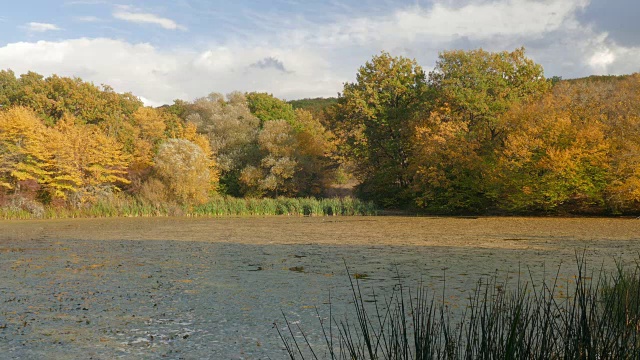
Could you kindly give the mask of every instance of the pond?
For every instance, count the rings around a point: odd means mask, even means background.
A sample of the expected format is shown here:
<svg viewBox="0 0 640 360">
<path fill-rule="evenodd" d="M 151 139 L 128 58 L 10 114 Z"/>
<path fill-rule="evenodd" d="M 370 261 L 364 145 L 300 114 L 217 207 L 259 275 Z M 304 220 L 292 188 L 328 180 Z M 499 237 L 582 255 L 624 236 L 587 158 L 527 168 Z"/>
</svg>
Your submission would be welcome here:
<svg viewBox="0 0 640 360">
<path fill-rule="evenodd" d="M 13 359 L 137 358 L 232 359 L 282 359 L 286 356 L 273 324 L 283 328 L 282 313 L 305 330 L 315 342 L 321 338 L 316 308 L 325 319 L 331 300 L 333 313 L 338 319 L 348 311 L 351 295 L 345 262 L 353 275 L 357 273 L 365 300 L 372 301 L 374 291 L 378 298 L 388 295 L 398 281 L 413 287 L 420 281 L 453 308 L 463 307 L 480 278 L 497 276 L 515 284 L 520 271 L 523 281 L 559 276 L 568 285 L 575 274 L 577 256 L 584 255 L 591 270 L 614 269 L 616 259 L 626 264 L 638 260 L 640 251 L 640 221 L 632 219 L 484 218 L 431 218 L 381 217 L 323 218 L 255 217 L 249 218 L 192 219 L 184 218 L 52 220 L 0 222 L 0 355 Z"/>
</svg>

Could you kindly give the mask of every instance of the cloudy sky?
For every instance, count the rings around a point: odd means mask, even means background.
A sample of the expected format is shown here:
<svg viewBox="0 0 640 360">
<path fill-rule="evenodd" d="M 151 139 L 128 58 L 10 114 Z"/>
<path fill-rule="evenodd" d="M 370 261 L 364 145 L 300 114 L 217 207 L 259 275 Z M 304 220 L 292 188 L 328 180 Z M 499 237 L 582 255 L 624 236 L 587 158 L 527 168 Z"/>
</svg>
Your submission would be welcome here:
<svg viewBox="0 0 640 360">
<path fill-rule="evenodd" d="M 265 91 L 289 100 L 307 97 L 336 96 L 345 81 L 354 81 L 357 68 L 382 50 L 415 59 L 428 70 L 432 68 L 440 50 L 482 48 L 493 51 L 510 50 L 525 45 L 528 55 L 543 66 L 548 77 L 556 75 L 568 78 L 597 74 L 622 74 L 640 71 L 640 0 L 268 0 L 134 0 L 19 0 L 5 5 L 0 16 L 0 69 L 11 69 L 19 75 L 30 70 L 45 75 L 55 74 L 78 77 L 99 84 L 109 84 L 120 92 L 131 91 L 150 105 L 160 105 L 178 98 L 192 100 L 212 92 L 249 91 Z"/>
</svg>

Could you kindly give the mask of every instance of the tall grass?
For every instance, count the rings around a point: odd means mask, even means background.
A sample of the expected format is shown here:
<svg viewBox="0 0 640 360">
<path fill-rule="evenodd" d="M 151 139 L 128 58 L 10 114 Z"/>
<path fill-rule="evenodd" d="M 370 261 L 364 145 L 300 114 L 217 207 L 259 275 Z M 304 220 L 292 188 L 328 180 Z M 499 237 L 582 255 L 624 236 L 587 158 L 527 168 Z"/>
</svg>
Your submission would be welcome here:
<svg viewBox="0 0 640 360">
<path fill-rule="evenodd" d="M 618 271 L 611 276 L 600 271 L 600 276 L 593 278 L 585 274 L 585 262 L 580 259 L 574 289 L 568 294 L 560 293 L 557 278 L 550 282 L 544 281 L 537 286 L 519 280 L 514 289 L 508 289 L 494 278 L 478 282 L 467 307 L 456 315 L 440 300 L 419 284 L 414 292 L 398 284 L 389 298 L 370 307 L 363 300 L 359 284 L 351 282 L 353 306 L 349 319 L 336 320 L 330 315 L 328 324 L 321 320 L 320 325 L 324 339 L 324 352 L 314 348 L 303 331 L 287 322 L 283 332 L 277 323 L 276 328 L 290 359 L 319 359 L 318 353 L 330 359 L 520 359 L 640 359 L 640 264 L 631 272 L 619 266 Z"/>
<path fill-rule="evenodd" d="M 326 199 L 304 198 L 238 198 L 217 196 L 211 198 L 205 204 L 193 206 L 143 201 L 137 198 L 121 195 L 117 195 L 102 199 L 93 204 L 89 204 L 76 208 L 43 206 L 26 203 L 30 206 L 13 206 L 0 208 L 0 219 L 38 219 L 69 218 L 122 217 L 179 216 L 209 217 L 232 216 L 257 216 L 278 215 L 301 216 L 377 215 L 377 209 L 373 203 L 351 198 L 332 198 Z"/>
<path fill-rule="evenodd" d="M 274 199 L 270 198 L 259 199 L 251 198 L 247 198 L 215 197 L 205 204 L 193 207 L 187 214 L 194 216 L 249 215 L 278 215 L 301 216 L 327 216 L 350 215 L 377 215 L 377 209 L 373 203 L 351 198 L 331 198 L 327 199 L 305 198 L 289 198 L 279 197 Z"/>
</svg>

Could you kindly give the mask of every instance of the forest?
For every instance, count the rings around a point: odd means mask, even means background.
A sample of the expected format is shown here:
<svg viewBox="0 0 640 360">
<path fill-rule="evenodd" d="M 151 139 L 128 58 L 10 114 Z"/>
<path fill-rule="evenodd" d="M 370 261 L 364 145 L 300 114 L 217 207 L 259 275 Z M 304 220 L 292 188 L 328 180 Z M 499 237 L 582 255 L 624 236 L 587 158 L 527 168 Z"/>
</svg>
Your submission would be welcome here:
<svg viewBox="0 0 640 360">
<path fill-rule="evenodd" d="M 384 208 L 439 214 L 590 214 L 613 215 L 640 213 L 640 74 L 621 76 L 596 76 L 580 79 L 545 78 L 543 68 L 527 57 L 524 47 L 513 51 L 457 50 L 441 52 L 432 71 L 427 72 L 414 60 L 381 52 L 357 70 L 355 83 L 346 83 L 337 98 L 285 101 L 261 92 L 213 94 L 193 100 L 177 100 L 160 108 L 146 107 L 133 93 L 117 93 L 107 85 L 97 86 L 81 79 L 28 73 L 17 76 L 10 70 L 0 70 L 0 207 L 37 213 L 44 209 L 76 209 L 116 200 L 158 207 L 170 204 L 181 207 L 201 206 L 219 198 L 325 198 L 348 193 Z"/>
</svg>

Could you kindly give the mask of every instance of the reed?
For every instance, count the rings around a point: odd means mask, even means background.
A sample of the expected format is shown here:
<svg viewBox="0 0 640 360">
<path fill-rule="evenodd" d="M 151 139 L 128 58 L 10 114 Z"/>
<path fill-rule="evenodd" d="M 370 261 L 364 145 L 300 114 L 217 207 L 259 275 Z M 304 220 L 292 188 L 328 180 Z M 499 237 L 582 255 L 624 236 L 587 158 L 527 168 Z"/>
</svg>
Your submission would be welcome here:
<svg viewBox="0 0 640 360">
<path fill-rule="evenodd" d="M 318 354 L 327 354 L 324 358 L 334 360 L 377 359 L 640 359 L 640 266 L 636 265 L 635 269 L 624 269 L 620 266 L 615 274 L 607 274 L 602 271 L 595 277 L 586 273 L 584 260 L 578 259 L 575 285 L 569 294 L 559 292 L 558 276 L 551 281 L 544 280 L 535 287 L 531 281 L 518 280 L 514 287 L 509 288 L 495 278 L 480 280 L 472 292 L 468 306 L 456 314 L 445 305 L 444 298 L 432 295 L 422 284 L 416 284 L 414 291 L 398 283 L 390 296 L 370 307 L 363 299 L 359 283 L 350 279 L 353 306 L 347 318 L 335 319 L 330 315 L 328 324 L 321 320 L 320 326 L 324 337 L 325 350 L 315 349 L 302 329 L 293 327 L 287 321 L 283 332 L 279 324 L 275 325 L 289 359 L 319 359 Z"/>
<path fill-rule="evenodd" d="M 300 216 L 316 216 L 361 215 L 368 216 L 377 214 L 377 210 L 374 204 L 351 198 L 340 199 L 292 198 L 279 197 L 275 198 L 240 198 L 217 196 L 213 196 L 204 204 L 191 206 L 172 203 L 151 202 L 120 194 L 100 199 L 93 204 L 86 204 L 76 207 L 44 206 L 32 201 L 25 201 L 0 208 L 0 219 L 44 219 L 115 217 L 187 216 L 200 217 L 241 216 L 266 216 L 277 215 Z"/>
</svg>

